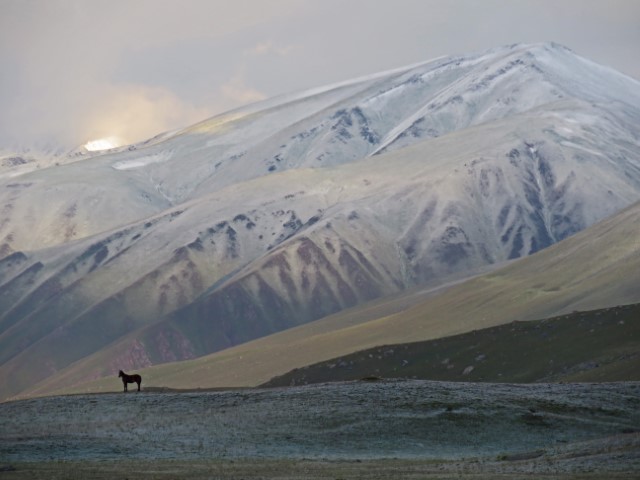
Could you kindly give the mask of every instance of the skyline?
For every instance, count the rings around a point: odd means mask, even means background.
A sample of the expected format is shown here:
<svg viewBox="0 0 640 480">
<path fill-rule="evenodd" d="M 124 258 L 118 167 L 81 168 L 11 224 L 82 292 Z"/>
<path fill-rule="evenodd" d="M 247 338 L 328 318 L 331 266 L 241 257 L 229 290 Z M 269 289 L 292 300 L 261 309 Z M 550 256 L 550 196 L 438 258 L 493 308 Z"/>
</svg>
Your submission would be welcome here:
<svg viewBox="0 0 640 480">
<path fill-rule="evenodd" d="M 640 79 L 640 64 L 635 51 L 640 41 L 640 2 L 625 0 L 606 2 L 577 0 L 451 1 L 402 0 L 372 3 L 361 0 L 316 2 L 307 0 L 165 1 L 0 0 L 0 60 L 4 68 L 0 83 L 0 148 L 59 145 L 67 149 L 114 136 L 123 144 L 144 140 L 164 131 L 181 128 L 248 103 L 424 61 L 444 55 L 476 52 L 512 43 L 559 42 L 583 56 Z"/>
</svg>

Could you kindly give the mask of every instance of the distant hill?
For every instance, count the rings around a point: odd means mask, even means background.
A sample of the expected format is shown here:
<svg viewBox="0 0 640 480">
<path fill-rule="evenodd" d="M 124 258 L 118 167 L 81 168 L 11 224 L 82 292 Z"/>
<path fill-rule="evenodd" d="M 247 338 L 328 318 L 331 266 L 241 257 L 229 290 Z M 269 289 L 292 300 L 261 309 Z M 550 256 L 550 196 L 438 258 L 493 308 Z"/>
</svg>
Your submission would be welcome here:
<svg viewBox="0 0 640 480">
<path fill-rule="evenodd" d="M 577 312 L 549 319 L 511 323 L 436 340 L 375 347 L 294 370 L 262 384 L 267 387 L 286 386 L 363 379 L 372 381 L 383 378 L 403 378 L 454 381 L 485 382 L 543 382 L 576 381 L 583 382 L 640 381 L 640 303 L 585 312 Z"/>
</svg>

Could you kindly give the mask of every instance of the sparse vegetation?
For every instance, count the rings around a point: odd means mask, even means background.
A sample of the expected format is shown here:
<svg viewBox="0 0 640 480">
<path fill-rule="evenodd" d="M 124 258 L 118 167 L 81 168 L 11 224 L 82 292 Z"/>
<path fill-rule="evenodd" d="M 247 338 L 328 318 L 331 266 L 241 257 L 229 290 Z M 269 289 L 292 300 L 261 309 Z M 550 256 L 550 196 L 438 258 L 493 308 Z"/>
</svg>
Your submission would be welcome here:
<svg viewBox="0 0 640 480">
<path fill-rule="evenodd" d="M 485 384 L 379 380 L 289 388 L 175 392 L 149 388 L 139 392 L 42 398 L 0 404 L 0 473 L 3 479 L 51 478 L 125 478 L 155 479 L 174 478 L 292 478 L 443 479 L 537 478 L 574 479 L 588 471 L 600 478 L 621 478 L 640 468 L 640 434 L 635 430 L 640 420 L 640 407 L 624 400 L 638 397 L 640 384 L 493 385 Z M 615 415 L 601 407 L 609 403 L 617 405 Z"/>
<path fill-rule="evenodd" d="M 636 320 L 640 315 L 640 304 L 635 304 L 586 312 L 579 312 L 539 321 L 517 322 L 430 341 L 376 347 L 294 370 L 267 382 L 267 386 L 299 385 L 332 381 L 355 380 L 361 378 L 404 378 L 457 381 L 514 382 L 574 381 L 640 381 L 640 326 Z"/>
</svg>

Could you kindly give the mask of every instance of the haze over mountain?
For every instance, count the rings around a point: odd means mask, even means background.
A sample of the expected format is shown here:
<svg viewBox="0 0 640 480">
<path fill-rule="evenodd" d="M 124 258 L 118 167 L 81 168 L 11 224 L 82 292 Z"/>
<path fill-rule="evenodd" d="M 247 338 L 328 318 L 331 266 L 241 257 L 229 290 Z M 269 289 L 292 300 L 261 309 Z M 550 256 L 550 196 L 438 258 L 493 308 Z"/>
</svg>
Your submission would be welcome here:
<svg viewBox="0 0 640 480">
<path fill-rule="evenodd" d="M 26 162 L 3 160 L 0 172 L 0 398 L 6 398 L 109 346 L 111 354 L 77 380 L 203 355 L 417 286 L 436 286 L 536 252 L 574 234 L 640 200 L 640 82 L 586 60 L 557 44 L 512 45 L 482 53 L 444 58 L 335 85 L 268 100 L 135 145 L 58 165 L 25 168 Z"/>
<path fill-rule="evenodd" d="M 473 364 L 477 355 L 488 354 L 494 367 L 492 381 L 498 381 L 497 373 L 510 374 L 504 381 L 520 381 L 541 371 L 541 366 L 563 377 L 563 366 L 587 371 L 596 363 L 607 366 L 582 379 L 587 382 L 603 375 L 604 380 L 637 379 L 634 368 L 638 361 L 634 319 L 640 299 L 640 202 L 624 210 L 548 248 L 488 273 L 444 288 L 415 290 L 381 299 L 293 328 L 192 360 L 162 364 L 141 370 L 147 385 L 186 389 L 200 388 L 256 386 L 284 374 L 303 376 L 310 364 L 327 361 L 335 365 L 354 352 L 392 345 L 391 350 L 400 350 L 396 357 L 385 355 L 382 363 L 390 370 L 407 360 L 402 343 L 426 358 L 445 354 L 447 344 L 456 343 L 458 348 L 446 358 L 468 357 L 463 367 L 455 360 L 458 371 L 445 372 L 447 380 L 464 378 L 462 369 Z M 39 395 L 54 392 L 114 391 L 113 377 L 75 385 L 78 378 L 88 378 L 91 372 L 100 371 L 107 359 L 117 356 L 128 348 L 128 341 L 121 341 L 74 364 L 25 392 Z M 524 347 L 510 355 L 500 353 L 511 350 L 522 339 L 510 338 L 511 333 L 491 335 L 490 348 L 481 344 L 489 328 L 500 326 L 508 332 L 526 329 L 527 320 L 537 324 L 531 352 Z M 419 378 L 435 378 L 432 364 L 422 369 L 413 364 L 411 369 L 400 368 L 396 375 L 403 377 L 419 372 Z M 562 331 L 555 321 L 538 321 L 560 315 L 568 318 L 563 339 L 553 345 L 550 338 Z M 414 343 L 432 339 L 433 348 Z M 595 321 L 587 327 L 581 323 L 590 316 Z M 467 339 L 459 342 L 451 336 L 465 334 Z M 338 370 L 331 375 L 337 381 L 343 373 Z M 602 306 L 626 306 L 594 311 Z M 586 336 L 591 337 L 584 342 L 577 340 Z M 509 326 L 514 320 L 523 324 Z M 608 332 L 601 324 L 610 325 Z"/>
</svg>

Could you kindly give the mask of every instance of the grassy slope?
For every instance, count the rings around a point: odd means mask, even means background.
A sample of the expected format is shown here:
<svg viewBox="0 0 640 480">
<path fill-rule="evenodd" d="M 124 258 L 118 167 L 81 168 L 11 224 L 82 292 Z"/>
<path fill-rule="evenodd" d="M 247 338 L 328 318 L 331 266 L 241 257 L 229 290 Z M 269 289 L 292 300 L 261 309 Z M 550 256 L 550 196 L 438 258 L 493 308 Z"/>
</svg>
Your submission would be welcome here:
<svg viewBox="0 0 640 480">
<path fill-rule="evenodd" d="M 640 303 L 586 312 L 579 312 L 544 320 L 516 322 L 431 341 L 376 347 L 292 371 L 268 381 L 266 386 L 283 386 L 381 377 L 388 378 L 398 377 L 453 381 L 524 382 L 555 381 L 635 381 L 640 380 Z"/>
<path fill-rule="evenodd" d="M 384 314 L 372 320 L 375 314 L 362 316 L 352 311 L 289 330 L 191 361 L 160 365 L 144 370 L 145 384 L 181 388 L 257 385 L 290 370 L 376 346 L 434 339 L 517 321 L 546 318 L 578 310 L 587 310 L 640 302 L 640 204 L 635 204 L 617 215 L 536 254 L 513 263 L 493 273 L 474 278 L 395 314 Z M 118 381 L 108 378 L 63 391 L 106 391 L 119 389 Z M 46 388 L 33 391 L 39 393 L 51 393 L 55 387 L 50 384 Z M 374 308 L 384 303 L 377 303 L 367 308 Z"/>
</svg>

